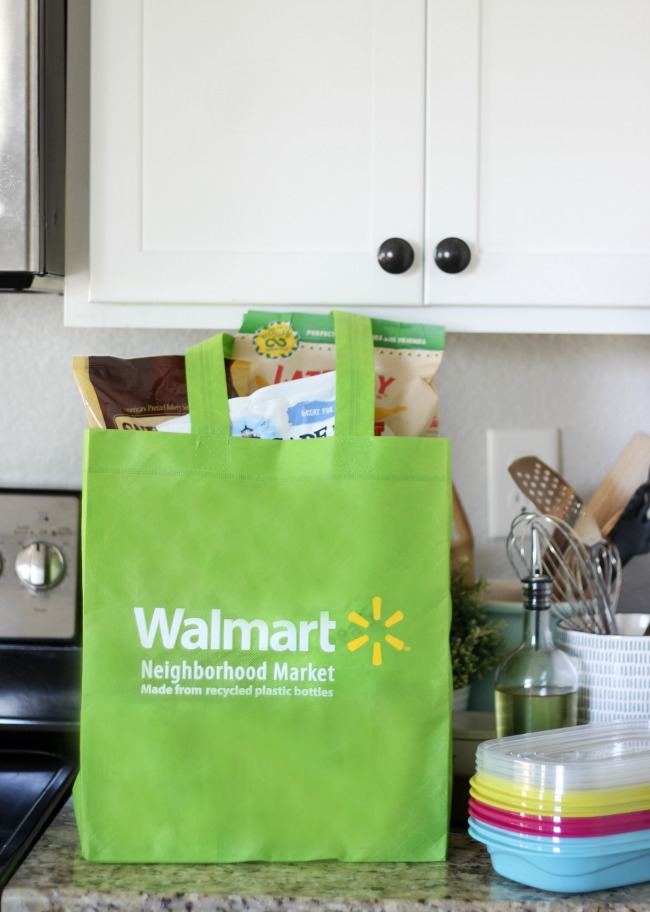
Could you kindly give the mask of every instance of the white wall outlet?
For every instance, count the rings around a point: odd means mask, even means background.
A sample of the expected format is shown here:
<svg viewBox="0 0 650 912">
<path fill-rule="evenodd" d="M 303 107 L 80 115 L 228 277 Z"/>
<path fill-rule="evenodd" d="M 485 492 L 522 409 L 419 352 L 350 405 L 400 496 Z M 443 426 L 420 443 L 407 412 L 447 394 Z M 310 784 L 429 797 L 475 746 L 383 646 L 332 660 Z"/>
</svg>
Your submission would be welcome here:
<svg viewBox="0 0 650 912">
<path fill-rule="evenodd" d="M 505 538 L 508 534 L 512 521 L 518 513 L 535 509 L 515 483 L 508 472 L 508 467 L 515 459 L 525 456 L 536 456 L 557 472 L 560 472 L 560 429 L 487 429 L 487 481 L 488 537 L 493 538 Z"/>
</svg>

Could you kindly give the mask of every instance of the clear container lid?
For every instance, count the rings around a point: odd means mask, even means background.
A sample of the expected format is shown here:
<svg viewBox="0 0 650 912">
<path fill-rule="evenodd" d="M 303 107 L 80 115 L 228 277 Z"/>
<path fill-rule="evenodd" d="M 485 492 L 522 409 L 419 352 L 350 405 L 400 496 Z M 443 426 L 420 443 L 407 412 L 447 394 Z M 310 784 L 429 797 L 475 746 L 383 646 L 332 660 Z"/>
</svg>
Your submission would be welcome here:
<svg viewBox="0 0 650 912">
<path fill-rule="evenodd" d="M 612 789 L 650 785 L 650 720 L 590 724 L 512 736 L 483 742 L 477 747 L 476 764 L 477 771 L 519 786 L 536 787 L 552 793 L 557 797 L 573 790 Z"/>
</svg>

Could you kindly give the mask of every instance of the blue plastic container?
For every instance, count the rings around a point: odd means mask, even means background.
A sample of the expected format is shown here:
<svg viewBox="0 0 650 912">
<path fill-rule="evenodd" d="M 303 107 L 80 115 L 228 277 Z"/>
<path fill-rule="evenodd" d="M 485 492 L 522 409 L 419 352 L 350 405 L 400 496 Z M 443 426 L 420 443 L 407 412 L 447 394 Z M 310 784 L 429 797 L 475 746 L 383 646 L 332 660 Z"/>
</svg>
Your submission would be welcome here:
<svg viewBox="0 0 650 912">
<path fill-rule="evenodd" d="M 532 841 L 510 836 L 503 831 L 470 818 L 469 832 L 472 837 L 486 845 L 495 871 L 508 879 L 547 891 L 573 893 L 608 889 L 647 881 L 650 870 L 650 831 L 644 831 L 634 840 L 635 834 L 622 834 L 615 836 L 580 839 L 563 839 L 559 837 L 533 837 Z"/>
<path fill-rule="evenodd" d="M 513 831 L 491 825 L 470 816 L 469 821 L 474 832 L 484 837 L 481 841 L 487 840 L 509 847 L 537 853 L 570 856 L 587 856 L 595 854 L 609 854 L 628 849 L 650 849 L 650 829 L 613 834 L 587 837 L 564 837 L 560 835 L 549 836 L 521 831 Z"/>
<path fill-rule="evenodd" d="M 509 879 L 525 885 L 547 891 L 566 893 L 583 893 L 641 883 L 647 880 L 650 867 L 650 850 L 628 851 L 612 855 L 589 858 L 535 855 L 523 851 L 487 845 L 494 871 Z"/>
</svg>

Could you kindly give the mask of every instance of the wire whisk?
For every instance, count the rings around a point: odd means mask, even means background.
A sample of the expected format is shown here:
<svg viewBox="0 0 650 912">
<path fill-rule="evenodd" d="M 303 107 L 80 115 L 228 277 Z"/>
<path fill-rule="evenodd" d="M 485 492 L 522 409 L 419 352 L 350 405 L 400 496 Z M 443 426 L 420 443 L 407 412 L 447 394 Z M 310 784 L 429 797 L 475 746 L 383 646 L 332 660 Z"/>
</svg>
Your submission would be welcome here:
<svg viewBox="0 0 650 912">
<path fill-rule="evenodd" d="M 507 555 L 516 574 L 523 579 L 534 573 L 547 575 L 553 582 L 551 610 L 571 628 L 592 633 L 605 634 L 618 634 L 615 614 L 621 583 L 621 560 L 615 545 L 604 539 L 588 549 L 567 523 L 552 515 L 529 512 L 520 514 L 513 520 L 506 545 Z"/>
</svg>

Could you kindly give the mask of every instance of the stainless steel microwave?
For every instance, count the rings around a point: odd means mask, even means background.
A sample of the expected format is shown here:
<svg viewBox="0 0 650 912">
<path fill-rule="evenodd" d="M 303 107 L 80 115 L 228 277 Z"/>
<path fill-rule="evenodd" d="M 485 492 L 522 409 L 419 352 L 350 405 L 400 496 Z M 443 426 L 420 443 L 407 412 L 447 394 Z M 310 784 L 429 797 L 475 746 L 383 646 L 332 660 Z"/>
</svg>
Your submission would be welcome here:
<svg viewBox="0 0 650 912">
<path fill-rule="evenodd" d="M 49 278 L 62 276 L 64 271 L 65 100 L 66 0 L 0 0 L 0 290 L 47 290 Z"/>
</svg>

